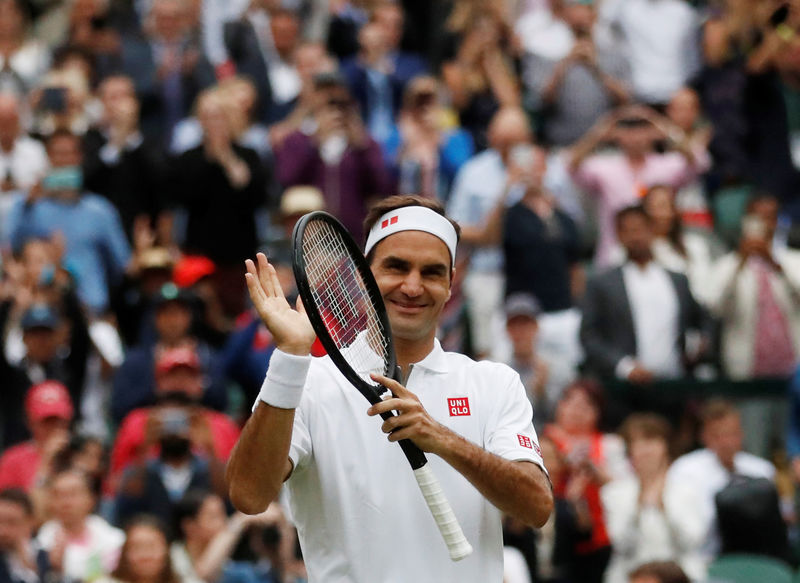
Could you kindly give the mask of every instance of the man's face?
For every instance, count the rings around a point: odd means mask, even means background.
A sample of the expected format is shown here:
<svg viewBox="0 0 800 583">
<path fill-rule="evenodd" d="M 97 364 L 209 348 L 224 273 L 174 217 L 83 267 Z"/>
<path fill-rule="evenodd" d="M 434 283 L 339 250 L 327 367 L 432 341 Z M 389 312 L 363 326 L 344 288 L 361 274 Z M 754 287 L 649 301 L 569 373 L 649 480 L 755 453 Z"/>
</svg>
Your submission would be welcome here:
<svg viewBox="0 0 800 583">
<path fill-rule="evenodd" d="M 588 36 L 590 35 L 596 19 L 596 13 L 595 9 L 592 5 L 588 5 L 575 3 L 567 3 L 562 12 L 562 18 L 574 33 L 577 36 Z"/>
<path fill-rule="evenodd" d="M 55 358 L 59 345 L 58 335 L 54 329 L 43 327 L 34 327 L 23 332 L 23 342 L 26 348 L 26 356 L 30 361 L 41 364 L 49 362 Z"/>
<path fill-rule="evenodd" d="M 639 156 L 647 154 L 653 150 L 654 134 L 653 126 L 643 123 L 641 124 L 628 127 L 624 126 L 617 127 L 615 133 L 615 139 L 620 149 L 628 156 Z"/>
<path fill-rule="evenodd" d="M 764 226 L 765 238 L 768 241 L 772 240 L 777 227 L 779 211 L 779 206 L 776 199 L 766 198 L 756 201 L 752 206 L 749 214 L 760 219 Z"/>
<path fill-rule="evenodd" d="M 535 348 L 538 329 L 538 324 L 536 319 L 525 315 L 517 315 L 508 319 L 506 323 L 506 329 L 514 351 L 515 353 L 520 354 L 525 353 L 532 354 Z"/>
<path fill-rule="evenodd" d="M 51 166 L 55 168 L 75 166 L 79 166 L 82 161 L 82 153 L 79 139 L 74 136 L 69 136 L 63 135 L 51 139 L 48 145 L 47 151 Z"/>
<path fill-rule="evenodd" d="M 22 506 L 16 503 L 5 500 L 0 500 L 0 553 L 14 551 L 17 547 L 20 541 L 24 541 L 30 538 L 32 527 L 32 522 L 30 517 Z"/>
<path fill-rule="evenodd" d="M 126 103 L 132 102 L 136 103 L 137 100 L 133 83 L 130 79 L 123 77 L 112 77 L 102 84 L 99 91 L 99 97 L 106 111 L 112 110 Z"/>
<path fill-rule="evenodd" d="M 274 17 L 270 21 L 274 45 L 276 50 L 280 54 L 286 54 L 292 50 L 297 44 L 299 29 L 299 24 L 296 18 L 289 14 L 284 13 L 280 13 Z"/>
<path fill-rule="evenodd" d="M 626 251 L 628 258 L 634 261 L 645 260 L 649 258 L 651 254 L 652 232 L 651 226 L 647 218 L 639 214 L 629 214 L 621 220 L 617 230 L 618 241 Z"/>
<path fill-rule="evenodd" d="M 451 262 L 449 250 L 443 241 L 434 235 L 420 231 L 403 231 L 389 236 L 375 246 L 371 267 L 386 306 L 393 334 L 396 338 L 408 341 L 426 341 L 434 337 L 439 316 L 451 293 Z"/>
<path fill-rule="evenodd" d="M 153 6 L 152 13 L 155 32 L 157 37 L 166 40 L 173 41 L 182 37 L 185 27 L 187 18 L 187 13 L 184 3 L 180 0 L 157 0 Z"/>
<path fill-rule="evenodd" d="M 374 22 L 383 29 L 384 37 L 386 44 L 390 51 L 398 48 L 402 39 L 404 23 L 404 16 L 401 8 L 396 5 L 384 5 L 375 11 L 374 16 Z"/>
<path fill-rule="evenodd" d="M 702 441 L 707 448 L 715 453 L 723 465 L 732 467 L 735 454 L 742 450 L 743 435 L 739 416 L 735 413 L 706 423 L 702 431 Z"/>
<path fill-rule="evenodd" d="M 50 416 L 42 419 L 29 419 L 28 422 L 31 433 L 35 441 L 41 445 L 60 435 L 66 440 L 68 436 L 70 421 L 61 417 Z"/>
<path fill-rule="evenodd" d="M 171 344 L 183 338 L 188 333 L 191 323 L 192 315 L 190 309 L 179 301 L 171 301 L 159 307 L 156 311 L 155 320 L 155 326 L 160 339 Z"/>
</svg>

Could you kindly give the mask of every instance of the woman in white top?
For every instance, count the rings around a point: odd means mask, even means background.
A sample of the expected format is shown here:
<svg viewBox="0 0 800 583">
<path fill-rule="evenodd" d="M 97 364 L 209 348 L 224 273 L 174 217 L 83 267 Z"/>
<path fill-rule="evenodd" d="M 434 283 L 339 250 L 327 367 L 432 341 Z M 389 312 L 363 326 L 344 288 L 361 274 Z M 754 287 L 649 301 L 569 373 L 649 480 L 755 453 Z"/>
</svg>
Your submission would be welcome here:
<svg viewBox="0 0 800 583">
<path fill-rule="evenodd" d="M 23 0 L 0 0 L 0 71 L 4 89 L 8 89 L 9 84 L 19 94 L 24 94 L 37 84 L 41 77 L 50 68 L 51 56 L 47 47 L 29 35 L 30 14 Z"/>
<path fill-rule="evenodd" d="M 671 432 L 670 423 L 656 414 L 638 413 L 630 416 L 621 428 L 634 474 L 630 477 L 612 481 L 602 488 L 601 495 L 607 526 L 613 549 L 612 557 L 606 572 L 605 583 L 627 583 L 629 573 L 643 563 L 656 560 L 675 560 L 693 580 L 702 580 L 704 573 L 704 563 L 699 551 L 705 531 L 698 500 L 692 485 L 672 482 L 666 487 L 666 476 L 670 462 L 669 447 Z"/>
<path fill-rule="evenodd" d="M 699 234 L 685 231 L 676 204 L 675 190 L 669 185 L 656 185 L 649 188 L 643 200 L 643 207 L 650 218 L 654 236 L 652 250 L 655 260 L 668 270 L 685 274 L 688 278 L 691 290 L 697 300 L 703 302 L 703 288 L 711 266 L 711 253 L 710 246 L 706 238 Z"/>
</svg>

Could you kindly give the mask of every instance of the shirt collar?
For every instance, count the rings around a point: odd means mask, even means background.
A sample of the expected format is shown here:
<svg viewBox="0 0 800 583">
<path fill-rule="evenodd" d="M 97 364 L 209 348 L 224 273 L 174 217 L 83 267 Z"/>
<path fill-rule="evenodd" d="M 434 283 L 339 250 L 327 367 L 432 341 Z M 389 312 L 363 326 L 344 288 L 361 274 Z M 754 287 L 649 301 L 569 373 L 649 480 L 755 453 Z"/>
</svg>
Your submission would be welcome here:
<svg viewBox="0 0 800 583">
<path fill-rule="evenodd" d="M 414 363 L 413 367 L 420 367 L 435 373 L 447 373 L 449 369 L 445 353 L 438 339 L 434 338 L 434 344 L 433 348 L 424 359 L 417 363 Z"/>
</svg>

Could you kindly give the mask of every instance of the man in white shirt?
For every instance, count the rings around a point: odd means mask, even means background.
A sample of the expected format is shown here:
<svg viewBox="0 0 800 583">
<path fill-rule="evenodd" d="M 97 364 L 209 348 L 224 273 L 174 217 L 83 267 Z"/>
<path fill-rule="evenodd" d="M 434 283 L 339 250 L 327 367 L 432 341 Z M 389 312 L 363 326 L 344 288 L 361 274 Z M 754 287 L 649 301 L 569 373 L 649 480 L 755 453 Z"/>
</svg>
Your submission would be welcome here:
<svg viewBox="0 0 800 583">
<path fill-rule="evenodd" d="M 705 332 L 709 324 L 708 318 L 690 292 L 687 279 L 684 275 L 667 271 L 653 260 L 651 246 L 653 237 L 649 218 L 640 205 L 624 208 L 616 216 L 617 236 L 627 255 L 627 261 L 622 265 L 597 274 L 588 281 L 584 301 L 580 334 L 589 367 L 602 376 L 619 378 L 638 384 L 645 384 L 657 379 L 679 378 L 685 374 L 687 359 L 685 337 L 689 328 Z"/>
<path fill-rule="evenodd" d="M 501 511 L 540 527 L 552 510 L 552 497 L 532 422 L 532 412 L 517 374 L 503 364 L 473 361 L 462 355 L 444 352 L 435 338 L 438 317 L 450 294 L 457 236 L 455 224 L 446 218 L 438 203 L 419 197 L 392 197 L 377 204 L 367 217 L 367 255 L 388 311 L 399 365 L 408 388 L 383 377 L 372 377 L 392 390 L 393 396 L 368 409 L 363 397 L 346 381 L 328 358 L 312 359 L 307 356 L 316 335 L 303 311 L 294 311 L 285 300 L 273 268 L 259 254 L 257 267 L 249 260 L 247 280 L 253 303 L 277 343 L 259 399 L 229 462 L 227 474 L 231 499 L 236 507 L 249 514 L 262 512 L 287 480 L 291 514 L 298 527 L 310 581 L 387 582 L 498 582 L 503 575 Z M 429 455 L 429 461 L 475 552 L 459 562 L 451 562 L 400 449 L 377 436 L 379 426 L 391 442 L 408 438 Z M 374 416 L 389 410 L 399 414 L 382 424 Z"/>
<path fill-rule="evenodd" d="M 706 524 L 706 535 L 702 550 L 707 560 L 711 560 L 720 550 L 719 535 L 717 531 L 715 499 L 716 494 L 726 486 L 734 475 L 774 480 L 775 468 L 770 462 L 748 453 L 742 451 L 743 433 L 739 413 L 733 405 L 720 399 L 707 402 L 702 414 L 701 440 L 705 447 L 680 457 L 673 463 L 667 475 L 667 485 L 674 481 L 692 485 L 698 495 L 702 517 Z"/>
</svg>

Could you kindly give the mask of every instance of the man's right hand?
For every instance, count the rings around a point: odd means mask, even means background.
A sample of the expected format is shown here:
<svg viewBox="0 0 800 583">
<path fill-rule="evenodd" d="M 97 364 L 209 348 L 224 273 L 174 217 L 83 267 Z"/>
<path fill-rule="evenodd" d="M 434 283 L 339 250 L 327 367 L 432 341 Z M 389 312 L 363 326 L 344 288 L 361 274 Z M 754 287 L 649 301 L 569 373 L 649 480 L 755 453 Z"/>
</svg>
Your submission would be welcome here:
<svg viewBox="0 0 800 583">
<path fill-rule="evenodd" d="M 305 356 L 309 354 L 316 336 L 300 299 L 297 300 L 296 309 L 292 308 L 286 299 L 276 272 L 263 253 L 257 253 L 257 265 L 250 259 L 246 260 L 247 272 L 245 276 L 250 297 L 257 312 L 275 340 L 276 347 L 286 353 Z"/>
</svg>

